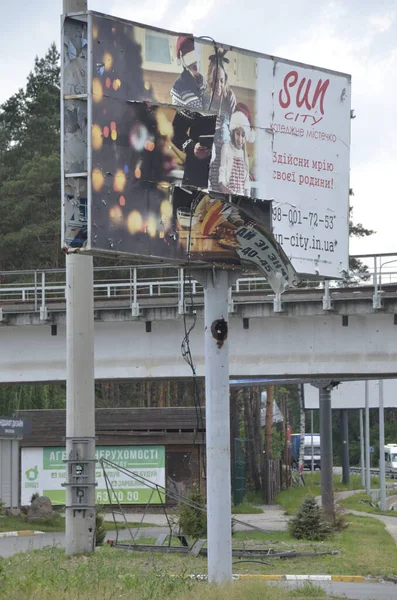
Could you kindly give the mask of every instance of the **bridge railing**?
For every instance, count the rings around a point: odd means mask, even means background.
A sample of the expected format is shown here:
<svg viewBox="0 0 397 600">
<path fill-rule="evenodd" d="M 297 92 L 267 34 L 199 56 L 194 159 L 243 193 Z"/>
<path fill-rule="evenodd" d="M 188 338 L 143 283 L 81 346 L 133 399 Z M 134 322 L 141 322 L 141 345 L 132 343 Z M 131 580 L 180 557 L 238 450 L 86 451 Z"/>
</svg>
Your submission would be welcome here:
<svg viewBox="0 0 397 600">
<path fill-rule="evenodd" d="M 191 279 L 183 268 L 158 265 L 125 265 L 121 266 L 94 267 L 94 299 L 97 301 L 113 299 L 126 300 L 137 310 L 141 299 L 160 297 L 164 299 L 177 299 L 182 310 L 184 302 L 192 296 L 198 299 L 203 292 L 202 287 L 194 278 L 194 270 Z M 47 303 L 63 302 L 65 298 L 66 282 L 66 274 L 64 269 L 40 269 L 21 271 L 0 271 L 0 308 L 12 304 L 29 304 L 30 310 L 39 311 L 45 318 Z M 374 308 L 380 308 L 382 304 L 382 294 L 386 286 L 397 283 L 397 253 L 352 256 L 357 267 L 348 273 L 344 280 L 316 281 L 303 279 L 299 286 L 300 290 L 324 290 L 324 297 L 341 288 L 351 287 L 374 286 L 373 302 Z M 247 271 L 233 286 L 231 295 L 246 293 L 261 292 L 269 296 L 274 296 L 265 278 Z M 328 304 L 325 300 L 324 307 Z"/>
</svg>

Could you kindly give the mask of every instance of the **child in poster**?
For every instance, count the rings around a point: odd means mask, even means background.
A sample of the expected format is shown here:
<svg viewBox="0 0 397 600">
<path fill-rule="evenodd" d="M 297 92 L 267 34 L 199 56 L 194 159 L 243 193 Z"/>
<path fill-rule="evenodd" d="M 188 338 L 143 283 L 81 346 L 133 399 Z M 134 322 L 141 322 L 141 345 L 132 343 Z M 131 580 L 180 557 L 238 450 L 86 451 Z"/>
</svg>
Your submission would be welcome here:
<svg viewBox="0 0 397 600">
<path fill-rule="evenodd" d="M 246 147 L 246 141 L 254 143 L 254 133 L 251 128 L 250 117 L 250 113 L 248 107 L 242 103 L 238 103 L 230 121 L 230 133 L 231 139 L 222 146 L 220 167 L 219 170 L 219 188 L 222 193 L 244 196 L 250 196 L 250 182 L 249 165 Z"/>
</svg>

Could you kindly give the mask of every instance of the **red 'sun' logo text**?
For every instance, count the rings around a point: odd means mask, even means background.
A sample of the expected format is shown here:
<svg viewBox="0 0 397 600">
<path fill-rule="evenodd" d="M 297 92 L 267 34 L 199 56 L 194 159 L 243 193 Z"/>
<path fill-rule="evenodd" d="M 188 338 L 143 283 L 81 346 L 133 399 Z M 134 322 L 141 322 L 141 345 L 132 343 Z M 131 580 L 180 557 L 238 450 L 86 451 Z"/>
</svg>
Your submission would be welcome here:
<svg viewBox="0 0 397 600">
<path fill-rule="evenodd" d="M 296 97 L 292 98 L 295 102 L 297 107 L 300 108 L 304 105 L 309 110 L 315 109 L 318 103 L 321 115 L 324 115 L 324 101 L 325 95 L 330 83 L 329 79 L 323 81 L 319 79 L 315 88 L 312 89 L 312 80 L 304 77 L 299 81 L 299 75 L 297 71 L 291 71 L 284 76 L 283 87 L 279 92 L 279 103 L 282 108 L 288 108 L 291 103 L 291 94 Z"/>
</svg>

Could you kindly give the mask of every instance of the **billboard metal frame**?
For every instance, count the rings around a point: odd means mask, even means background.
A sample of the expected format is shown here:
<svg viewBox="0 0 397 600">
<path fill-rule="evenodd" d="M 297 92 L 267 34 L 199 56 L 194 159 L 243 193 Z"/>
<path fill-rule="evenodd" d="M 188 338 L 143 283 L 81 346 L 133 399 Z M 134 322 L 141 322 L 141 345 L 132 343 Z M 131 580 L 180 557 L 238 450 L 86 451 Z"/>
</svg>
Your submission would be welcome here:
<svg viewBox="0 0 397 600">
<path fill-rule="evenodd" d="M 87 205 L 86 218 L 87 238 L 84 244 L 74 246 L 68 240 L 68 236 L 65 230 L 68 224 L 68 212 L 66 208 L 68 203 L 65 197 L 65 179 L 74 179 L 69 174 L 65 177 L 64 168 L 62 174 L 62 192 L 64 208 L 62 215 L 62 245 L 67 253 L 79 252 L 93 255 L 125 258 L 133 256 L 136 262 L 147 261 L 149 257 L 112 248 L 107 249 L 94 247 L 93 212 L 92 200 L 93 194 L 92 190 L 91 175 L 93 166 L 92 147 L 92 136 L 93 114 L 92 100 L 93 92 L 92 88 L 93 72 L 93 46 L 92 42 L 93 18 L 97 17 L 126 25 L 171 36 L 182 35 L 166 29 L 154 27 L 104 14 L 96 11 L 89 11 L 85 13 L 76 13 L 70 14 L 66 17 L 85 24 L 88 28 L 87 45 L 86 94 L 75 95 L 73 99 L 77 102 L 85 101 L 87 105 L 87 168 L 85 173 L 75 173 L 75 180 L 85 180 L 87 184 Z M 216 42 L 216 46 L 227 48 L 234 52 L 257 59 L 263 59 L 271 61 L 274 65 L 283 64 L 316 72 L 345 78 L 349 86 L 351 82 L 351 78 L 348 74 L 303 63 L 297 61 L 289 60 Z M 212 260 L 192 261 L 168 256 L 164 258 L 156 256 L 156 262 L 164 264 L 185 264 L 190 263 L 199 267 L 218 264 Z M 65 156 L 65 124 L 64 111 L 66 99 L 71 100 L 71 98 L 66 96 L 63 82 L 61 82 L 62 105 L 61 110 L 62 166 L 64 166 Z M 210 40 L 188 34 L 184 35 L 190 36 L 202 46 L 214 46 Z M 62 71 L 65 66 L 65 52 L 64 19 L 63 24 L 62 47 Z M 343 226 L 346 230 L 344 236 L 348 233 L 348 197 L 346 203 L 346 222 Z M 328 276 L 321 273 L 321 266 L 317 265 L 319 278 L 327 278 Z M 172 106 L 156 99 L 155 104 L 166 107 Z M 318 146 L 313 146 L 312 150 L 316 151 Z M 280 256 L 284 253 L 280 246 Z M 281 204 L 285 204 L 285 200 L 280 200 Z M 350 94 L 348 93 L 349 103 L 350 107 Z M 292 246 L 288 253 L 293 252 Z M 240 267 L 235 264 L 233 268 Z M 343 222 L 339 220 L 339 226 Z"/>
</svg>

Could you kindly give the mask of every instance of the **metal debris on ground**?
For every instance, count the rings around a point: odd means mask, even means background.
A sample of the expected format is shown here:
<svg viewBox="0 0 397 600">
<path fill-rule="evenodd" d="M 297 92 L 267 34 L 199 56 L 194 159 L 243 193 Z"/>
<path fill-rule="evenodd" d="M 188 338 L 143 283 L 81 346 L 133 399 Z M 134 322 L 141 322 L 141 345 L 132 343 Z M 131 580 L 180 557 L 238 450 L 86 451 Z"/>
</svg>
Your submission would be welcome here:
<svg viewBox="0 0 397 600">
<path fill-rule="evenodd" d="M 164 487 L 147 479 L 142 476 L 103 458 L 100 461 L 104 476 L 116 533 L 116 540 L 109 542 L 112 547 L 127 550 L 143 552 L 159 552 L 164 553 L 187 554 L 194 556 L 207 556 L 208 552 L 206 546 L 207 541 L 202 539 L 195 540 L 190 547 L 187 539 L 178 528 L 175 532 L 176 523 L 166 504 L 166 498 L 171 499 L 206 513 L 206 507 L 196 503 L 174 492 L 168 490 Z M 149 488 L 151 493 L 140 522 L 134 533 L 130 528 L 124 508 L 120 503 L 111 481 L 106 471 L 106 467 L 119 471 L 139 483 Z M 242 541 L 242 546 L 233 548 L 231 555 L 235 558 L 247 559 L 248 562 L 259 562 L 263 559 L 282 559 L 304 557 L 313 557 L 339 554 L 339 551 L 307 552 L 298 552 L 294 550 L 281 551 L 274 548 L 266 547 L 265 543 L 258 543 L 248 544 Z M 138 544 L 139 533 L 151 502 L 156 493 L 167 521 L 168 533 L 163 533 L 159 535 L 154 545 Z M 117 513 L 123 517 L 123 530 L 127 529 L 131 539 L 124 543 L 119 541 L 120 524 L 116 517 Z M 263 533 L 267 533 L 267 531 L 255 525 L 233 518 L 233 522 Z M 267 545 L 273 545 L 279 542 L 268 541 Z"/>
</svg>

